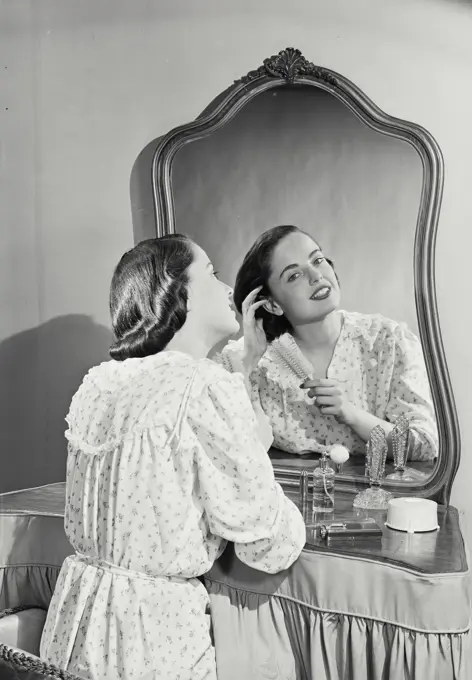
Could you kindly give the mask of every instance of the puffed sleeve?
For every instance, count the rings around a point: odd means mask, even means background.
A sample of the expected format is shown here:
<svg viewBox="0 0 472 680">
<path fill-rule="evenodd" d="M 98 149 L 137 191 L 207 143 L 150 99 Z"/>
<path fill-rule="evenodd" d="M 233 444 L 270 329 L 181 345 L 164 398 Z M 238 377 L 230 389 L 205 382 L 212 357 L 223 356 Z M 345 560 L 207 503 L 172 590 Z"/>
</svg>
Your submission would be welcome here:
<svg viewBox="0 0 472 680">
<path fill-rule="evenodd" d="M 258 378 L 259 378 L 259 370 L 256 368 L 249 378 L 249 384 L 246 385 L 257 420 L 260 439 L 263 443 L 267 451 L 272 445 L 274 440 L 272 427 L 269 419 L 263 410 L 260 402 Z M 240 373 L 244 376 L 244 371 L 242 361 L 244 346 L 244 341 L 242 337 L 239 341 L 229 341 L 222 351 L 213 357 L 213 361 L 221 365 L 230 373 Z"/>
<path fill-rule="evenodd" d="M 413 460 L 432 460 L 438 456 L 438 434 L 436 421 L 422 349 L 419 339 L 405 325 L 401 325 L 396 328 L 394 336 L 395 344 L 395 353 L 390 392 L 386 416 L 390 422 L 395 422 L 396 418 L 403 414 L 410 416 L 410 427 L 412 439 L 412 446 L 409 457 Z"/>
<path fill-rule="evenodd" d="M 289 567 L 298 557 L 305 543 L 306 534 L 303 518 L 294 503 L 286 497 L 280 486 L 275 480 L 271 462 L 259 438 L 257 421 L 244 385 L 243 377 L 239 374 L 229 375 L 204 387 L 205 392 L 191 402 L 187 415 L 187 419 L 198 441 L 196 460 L 197 494 L 203 507 L 212 533 L 234 543 L 236 552 L 240 559 L 253 568 L 269 573 L 275 573 Z"/>
</svg>

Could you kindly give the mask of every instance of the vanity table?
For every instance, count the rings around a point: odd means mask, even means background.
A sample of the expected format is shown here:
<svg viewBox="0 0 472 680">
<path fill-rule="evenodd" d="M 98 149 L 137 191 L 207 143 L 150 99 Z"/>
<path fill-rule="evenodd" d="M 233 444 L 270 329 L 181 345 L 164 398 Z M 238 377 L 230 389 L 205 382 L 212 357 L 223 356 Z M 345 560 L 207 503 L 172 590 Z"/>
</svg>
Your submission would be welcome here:
<svg viewBox="0 0 472 680">
<path fill-rule="evenodd" d="M 439 532 L 407 535 L 384 526 L 386 511 L 362 511 L 361 515 L 352 508 L 352 497 L 336 495 L 336 512 L 329 521 L 357 520 L 361 517 L 372 517 L 382 529 L 382 538 L 335 539 L 328 544 L 316 536 L 313 528 L 307 527 L 307 544 L 300 558 L 291 569 L 276 575 L 263 574 L 243 565 L 230 547 L 205 578 L 210 593 L 219 676 L 223 680 L 260 677 L 371 680 L 379 678 L 429 680 L 465 679 L 470 677 L 467 664 L 471 649 L 470 621 L 471 611 L 470 577 L 457 509 L 450 507 L 439 511 Z"/>
<path fill-rule="evenodd" d="M 410 536 L 384 527 L 385 512 L 352 510 L 352 496 L 337 493 L 334 520 L 358 519 L 365 516 L 372 517 L 382 528 L 382 538 L 337 539 L 329 544 L 316 537 L 313 527 L 307 526 L 307 543 L 301 557 L 290 569 L 275 575 L 255 571 L 239 561 L 230 545 L 205 578 L 210 595 L 219 680 L 262 678 L 341 680 L 389 679 L 397 680 L 469 680 L 467 661 L 470 650 L 470 626 L 471 600 L 468 565 L 457 509 L 439 508 L 439 532 Z M 61 483 L 0 495 L 0 610 L 28 606 L 47 609 L 62 562 L 73 551 L 64 533 L 65 484 Z"/>
</svg>

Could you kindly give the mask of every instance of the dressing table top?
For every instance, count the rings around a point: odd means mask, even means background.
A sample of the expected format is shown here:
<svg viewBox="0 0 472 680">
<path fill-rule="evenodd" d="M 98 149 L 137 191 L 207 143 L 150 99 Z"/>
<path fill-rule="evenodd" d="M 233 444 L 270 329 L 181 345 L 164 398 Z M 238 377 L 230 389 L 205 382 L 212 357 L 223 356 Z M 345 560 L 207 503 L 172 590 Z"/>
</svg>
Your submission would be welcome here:
<svg viewBox="0 0 472 680">
<path fill-rule="evenodd" d="M 466 551 L 461 531 L 458 510 L 453 507 L 438 507 L 438 518 L 439 530 L 426 533 L 409 534 L 391 529 L 385 526 L 387 511 L 358 510 L 352 506 L 353 496 L 335 493 L 335 511 L 331 513 L 317 513 L 313 517 L 304 509 L 307 526 L 307 544 L 304 550 L 336 554 L 348 554 L 352 556 L 393 564 L 418 572 L 429 574 L 452 573 L 462 573 L 468 570 Z M 339 521 L 359 521 L 371 517 L 382 529 L 382 537 L 350 538 L 335 538 L 327 542 L 318 536 L 314 525 L 326 522 Z M 294 502 L 300 507 L 296 493 L 287 492 Z"/>
<path fill-rule="evenodd" d="M 334 513 L 318 514 L 313 519 L 304 510 L 307 518 L 307 540 L 306 551 L 333 554 L 340 554 L 392 564 L 424 574 L 462 573 L 468 570 L 466 552 L 460 526 L 458 511 L 453 507 L 438 507 L 439 531 L 421 534 L 408 534 L 390 529 L 385 526 L 386 512 L 357 510 L 352 507 L 353 496 L 336 492 Z M 65 505 L 65 483 L 58 483 L 31 489 L 27 489 L 0 495 L 0 521 L 5 522 L 7 516 L 40 516 L 63 517 Z M 328 543 L 315 535 L 312 519 L 318 523 L 347 520 L 357 521 L 370 516 L 379 524 L 383 532 L 382 539 L 373 537 L 350 539 L 335 539 Z M 285 492 L 298 504 L 298 490 Z"/>
</svg>

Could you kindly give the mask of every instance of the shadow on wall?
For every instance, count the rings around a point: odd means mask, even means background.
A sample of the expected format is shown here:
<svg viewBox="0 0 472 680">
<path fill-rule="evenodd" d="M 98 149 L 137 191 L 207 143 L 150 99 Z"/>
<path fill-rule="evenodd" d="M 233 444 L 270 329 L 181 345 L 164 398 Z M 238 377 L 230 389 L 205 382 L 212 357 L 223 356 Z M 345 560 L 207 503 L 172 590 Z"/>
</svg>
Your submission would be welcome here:
<svg viewBox="0 0 472 680">
<path fill-rule="evenodd" d="M 163 137 L 159 137 L 150 142 L 139 154 L 133 166 L 130 178 L 130 196 L 133 227 L 134 243 L 136 244 L 143 240 L 156 237 L 153 196 L 152 183 L 152 162 L 155 150 Z"/>
<path fill-rule="evenodd" d="M 112 340 L 111 330 L 97 324 L 85 315 L 69 315 L 56 318 L 40 326 L 10 337 L 0 344 L 0 444 L 2 463 L 0 481 L 0 492 L 65 480 L 66 458 L 65 419 L 72 397 L 88 370 L 93 366 L 109 358 L 108 350 Z"/>
</svg>

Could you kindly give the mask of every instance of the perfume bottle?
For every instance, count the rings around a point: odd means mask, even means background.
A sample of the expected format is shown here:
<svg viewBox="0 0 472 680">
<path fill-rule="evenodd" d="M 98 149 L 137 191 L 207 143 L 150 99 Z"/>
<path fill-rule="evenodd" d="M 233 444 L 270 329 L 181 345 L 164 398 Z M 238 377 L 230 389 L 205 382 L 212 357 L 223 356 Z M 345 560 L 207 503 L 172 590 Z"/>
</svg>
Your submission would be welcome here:
<svg viewBox="0 0 472 680">
<path fill-rule="evenodd" d="M 381 488 L 385 472 L 385 466 L 388 447 L 386 433 L 380 425 L 373 428 L 370 434 L 369 440 L 366 445 L 366 475 L 369 480 L 370 486 L 356 495 L 353 502 L 353 507 L 362 509 L 379 510 L 387 509 L 389 501 L 394 497 L 391 493 Z"/>
<path fill-rule="evenodd" d="M 334 509 L 334 497 L 335 471 L 328 463 L 328 453 L 324 452 L 321 457 L 319 467 L 315 468 L 313 475 L 313 512 L 332 512 Z"/>
<path fill-rule="evenodd" d="M 412 482 L 425 479 L 428 475 L 422 472 L 406 466 L 408 455 L 414 443 L 414 434 L 409 427 L 409 419 L 407 415 L 402 415 L 397 418 L 391 434 L 391 438 L 394 463 L 394 472 L 386 476 L 388 480 L 404 482 Z"/>
</svg>

